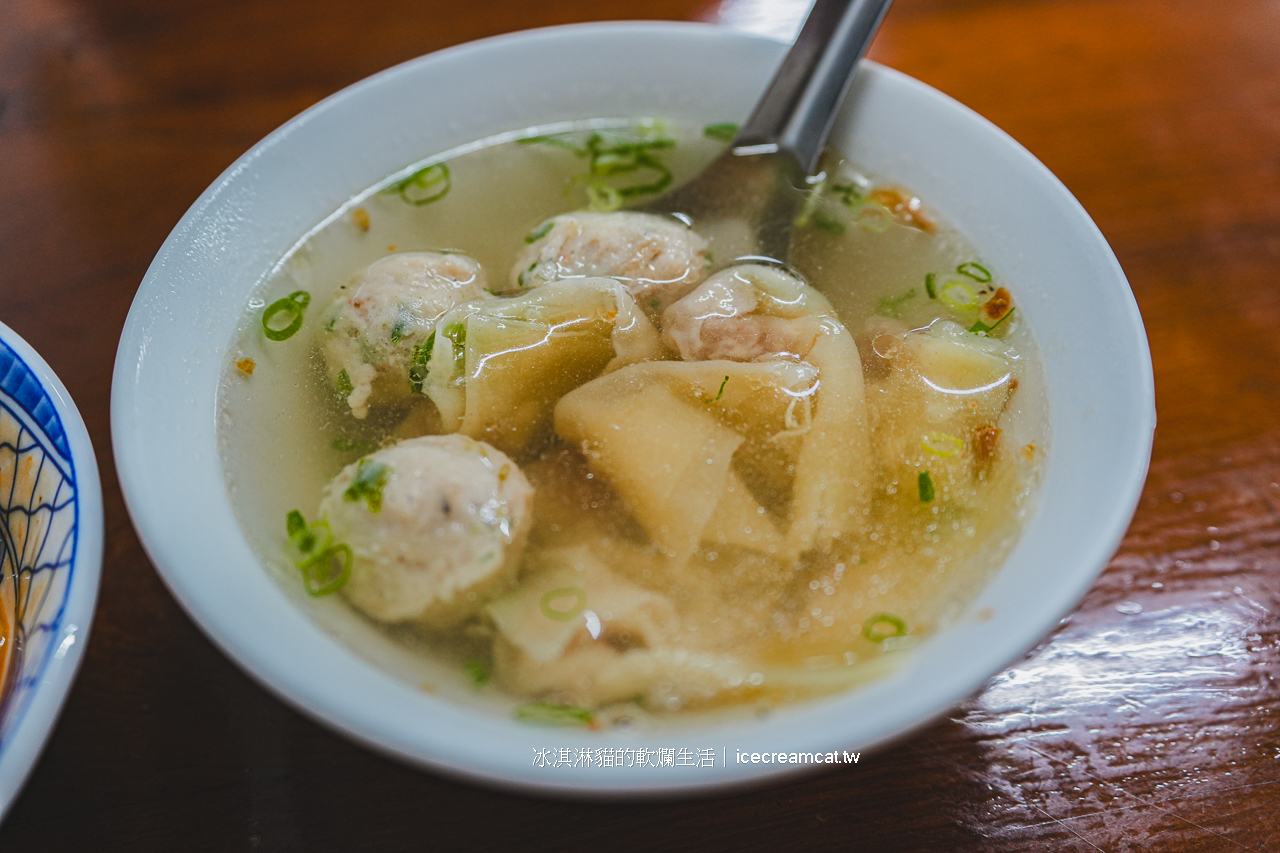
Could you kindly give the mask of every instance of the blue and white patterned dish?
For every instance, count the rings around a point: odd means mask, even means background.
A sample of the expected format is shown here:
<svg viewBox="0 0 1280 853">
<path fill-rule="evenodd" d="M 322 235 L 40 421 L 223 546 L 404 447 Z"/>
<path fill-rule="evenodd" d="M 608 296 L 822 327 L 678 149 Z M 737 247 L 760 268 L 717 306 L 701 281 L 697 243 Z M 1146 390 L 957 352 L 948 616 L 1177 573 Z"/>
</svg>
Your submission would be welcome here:
<svg viewBox="0 0 1280 853">
<path fill-rule="evenodd" d="M 96 461 L 84 423 L 61 382 L 38 354 L 8 327 L 0 323 L 0 609 L 0 627 L 7 624 L 10 630 L 0 646 L 0 662 L 7 662 L 0 692 L 0 817 L 7 811 L 35 762 L 54 723 L 77 670 L 91 622 L 101 568 L 103 529 L 102 500 Z"/>
</svg>

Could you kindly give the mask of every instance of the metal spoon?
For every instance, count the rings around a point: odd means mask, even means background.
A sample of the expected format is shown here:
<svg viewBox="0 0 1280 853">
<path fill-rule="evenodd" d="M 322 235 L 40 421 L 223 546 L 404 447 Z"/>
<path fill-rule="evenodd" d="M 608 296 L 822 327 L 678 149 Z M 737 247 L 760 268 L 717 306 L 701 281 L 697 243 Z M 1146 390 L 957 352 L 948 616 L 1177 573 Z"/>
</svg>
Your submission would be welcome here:
<svg viewBox="0 0 1280 853">
<path fill-rule="evenodd" d="M 855 65 L 867 49 L 892 0 L 816 0 L 802 28 L 756 108 L 735 137 L 730 148 L 691 181 L 637 209 L 649 212 L 681 214 L 700 224 L 737 220 L 745 223 L 755 243 L 734 254 L 764 256 L 785 262 L 788 258 L 792 226 L 806 192 L 805 178 L 814 171 L 836 112 L 851 81 Z"/>
</svg>

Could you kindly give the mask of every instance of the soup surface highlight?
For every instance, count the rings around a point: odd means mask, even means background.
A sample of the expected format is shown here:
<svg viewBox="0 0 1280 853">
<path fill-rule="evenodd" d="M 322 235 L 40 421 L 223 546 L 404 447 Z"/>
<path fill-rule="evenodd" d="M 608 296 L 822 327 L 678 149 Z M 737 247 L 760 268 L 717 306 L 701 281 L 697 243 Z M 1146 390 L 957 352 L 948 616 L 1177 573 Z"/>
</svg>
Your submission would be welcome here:
<svg viewBox="0 0 1280 853">
<path fill-rule="evenodd" d="M 879 181 L 829 153 L 800 210 L 789 266 L 741 256 L 746 225 L 629 212 L 626 208 L 688 178 L 722 149 L 734 128 L 602 121 L 489 140 L 416 164 L 349 201 L 292 249 L 255 290 L 229 354 L 219 398 L 219 436 L 232 501 L 249 542 L 278 581 L 331 632 L 398 676 L 470 703 L 505 702 L 529 722 L 575 725 L 646 721 L 673 711 L 735 706 L 754 710 L 847 688 L 876 674 L 964 608 L 1009 550 L 1032 503 L 1047 437 L 1047 412 L 1034 342 L 1016 310 L 1016 288 L 909 190 Z"/>
</svg>

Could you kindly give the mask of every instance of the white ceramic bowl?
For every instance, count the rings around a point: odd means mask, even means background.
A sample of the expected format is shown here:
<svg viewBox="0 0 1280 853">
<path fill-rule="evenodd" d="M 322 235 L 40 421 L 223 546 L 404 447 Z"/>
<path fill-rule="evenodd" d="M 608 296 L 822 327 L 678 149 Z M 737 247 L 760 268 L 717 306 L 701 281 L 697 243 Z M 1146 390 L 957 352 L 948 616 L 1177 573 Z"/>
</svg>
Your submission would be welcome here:
<svg viewBox="0 0 1280 853">
<path fill-rule="evenodd" d="M 0 700 L 0 817 L 11 806 L 52 729 L 76 673 L 91 624 L 101 570 L 103 534 L 102 500 L 96 461 L 86 428 L 67 391 L 42 358 L 12 330 L 0 323 L 0 606 L 13 631 L 8 641 L 14 643 Z"/>
<path fill-rule="evenodd" d="M 891 674 L 858 690 L 755 719 L 632 733 L 530 728 L 494 711 L 423 692 L 370 664 L 325 631 L 261 569 L 233 517 L 215 440 L 215 389 L 241 309 L 255 285 L 292 244 L 351 195 L 424 156 L 492 135 L 551 122 L 607 116 L 655 115 L 694 124 L 745 116 L 782 56 L 784 45 L 707 26 L 633 23 L 574 26 L 517 34 L 453 48 L 401 65 L 348 88 L 287 123 L 230 167 L 196 202 L 166 241 L 138 292 L 122 337 L 114 372 L 112 424 L 119 474 L 133 519 L 157 568 L 188 612 L 231 657 L 282 698 L 357 740 L 421 765 L 479 780 L 549 791 L 611 793 L 687 790 L 755 781 L 796 770 L 797 764 L 737 764 L 736 752 L 821 752 L 865 749 L 927 721 L 970 693 L 1051 630 L 1112 556 L 1129 522 L 1146 473 L 1154 424 L 1153 380 L 1144 329 L 1123 273 L 1091 219 L 1052 174 L 1014 141 L 977 115 L 923 84 L 875 64 L 863 64 L 831 139 L 852 160 L 917 192 L 964 232 L 1016 287 L 1020 307 L 1043 348 L 1051 410 L 1051 446 L 1038 510 L 1006 564 L 968 608 L 971 615 L 930 637 Z M 711 766 L 606 766 L 594 750 L 584 766 L 542 766 L 539 750 L 599 749 L 622 747 L 625 765 L 644 749 L 691 749 L 714 758 Z"/>
</svg>

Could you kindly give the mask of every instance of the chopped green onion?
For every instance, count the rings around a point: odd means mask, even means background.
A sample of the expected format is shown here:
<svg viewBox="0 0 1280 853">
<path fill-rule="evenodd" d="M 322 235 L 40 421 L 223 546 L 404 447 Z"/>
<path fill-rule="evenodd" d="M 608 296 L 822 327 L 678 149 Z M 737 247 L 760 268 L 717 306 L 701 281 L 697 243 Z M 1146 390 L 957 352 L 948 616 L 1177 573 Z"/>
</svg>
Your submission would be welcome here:
<svg viewBox="0 0 1280 853">
<path fill-rule="evenodd" d="M 516 707 L 514 715 L 516 719 L 535 724 L 553 726 L 590 726 L 594 719 L 592 710 L 576 706 L 562 705 L 546 702 L 527 702 Z"/>
<path fill-rule="evenodd" d="M 488 682 L 491 674 L 488 668 L 482 662 L 472 659 L 464 662 L 463 667 L 464 671 L 476 686 L 480 686 Z"/>
<path fill-rule="evenodd" d="M 353 452 L 368 453 L 377 449 L 377 445 L 371 443 L 358 441 L 352 439 L 345 436 L 339 436 L 331 442 L 331 449 L 341 452 Z"/>
<path fill-rule="evenodd" d="M 586 185 L 586 191 L 588 199 L 588 209 L 598 212 L 611 212 L 621 209 L 623 202 L 623 196 L 619 190 L 604 182 L 594 182 Z"/>
<path fill-rule="evenodd" d="M 310 301 L 309 292 L 298 290 L 268 305 L 263 311 L 262 324 L 265 336 L 272 341 L 283 341 L 289 339 L 301 328 L 303 321 L 303 313 Z M 276 316 L 284 313 L 288 323 L 282 326 L 275 322 Z"/>
<path fill-rule="evenodd" d="M 550 231 L 554 227 L 555 223 L 553 219 L 549 219 L 525 236 L 524 241 L 528 245 L 536 242 L 546 236 Z"/>
<path fill-rule="evenodd" d="M 451 189 L 451 175 L 448 165 L 444 163 L 436 163 L 419 170 L 406 178 L 391 185 L 383 192 L 399 194 L 404 201 L 415 206 L 423 206 L 444 198 Z"/>
<path fill-rule="evenodd" d="M 904 303 L 915 297 L 916 291 L 914 288 L 897 297 L 886 297 L 878 303 L 875 313 L 882 316 L 897 318 L 901 317 L 901 309 Z"/>
<path fill-rule="evenodd" d="M 551 135 L 540 135 L 523 138 L 516 141 L 520 144 L 545 144 L 550 146 L 563 148 L 579 155 L 585 155 L 585 149 L 559 136 Z"/>
<path fill-rule="evenodd" d="M 708 398 L 705 402 L 709 404 L 717 402 L 722 398 L 724 390 L 730 377 L 729 375 L 725 375 L 719 387 L 717 395 L 713 398 Z"/>
<path fill-rule="evenodd" d="M 538 262 L 534 261 L 524 270 L 519 273 L 517 280 L 518 286 L 522 287 L 526 287 L 527 285 L 526 277 L 537 268 Z"/>
<path fill-rule="evenodd" d="M 838 219 L 821 210 L 817 210 L 813 216 L 813 223 L 816 227 L 825 232 L 838 235 L 844 233 L 846 229 L 845 224 Z"/>
<path fill-rule="evenodd" d="M 863 198 L 862 194 L 854 184 L 838 184 L 833 186 L 829 189 L 832 193 L 840 197 L 841 201 L 852 211 Z"/>
<path fill-rule="evenodd" d="M 568 622 L 585 610 L 587 598 L 586 592 L 579 587 L 565 587 L 549 591 L 540 598 L 539 605 L 542 612 L 547 618 L 557 621 Z M 553 603 L 569 597 L 573 597 L 573 602 L 567 609 L 554 607 Z"/>
<path fill-rule="evenodd" d="M 532 137 L 521 141 L 525 143 L 541 143 L 561 147 L 589 160 L 587 173 L 570 179 L 566 186 L 566 193 L 579 184 L 583 184 L 592 210 L 616 210 L 628 199 L 641 195 L 662 192 L 671 182 L 673 177 L 669 168 L 653 152 L 671 147 L 676 143 L 667 137 L 646 138 L 643 126 L 635 133 L 642 138 L 627 137 L 616 133 L 593 131 L 582 145 L 557 136 Z M 646 183 L 636 183 L 620 186 L 606 182 L 605 179 L 644 172 L 656 173 L 656 177 Z"/>
<path fill-rule="evenodd" d="M 992 280 L 992 274 L 983 266 L 975 262 L 968 262 L 958 266 L 955 271 L 983 284 Z"/>
<path fill-rule="evenodd" d="M 956 311 L 972 311 L 978 306 L 978 298 L 976 293 L 970 286 L 963 282 L 953 280 L 944 285 L 941 292 L 941 300 Z"/>
<path fill-rule="evenodd" d="M 303 532 L 308 528 L 304 518 L 300 512 L 296 509 L 291 511 L 287 514 L 286 521 L 286 527 L 288 535 L 291 540 L 295 540 L 299 534 Z"/>
<path fill-rule="evenodd" d="M 355 502 L 364 499 L 370 512 L 379 512 L 381 507 L 382 489 L 385 484 L 387 475 L 390 469 L 386 464 L 367 458 L 363 458 L 358 461 L 355 477 L 343 494 L 345 500 Z"/>
<path fill-rule="evenodd" d="M 894 217 L 893 212 L 883 205 L 870 201 L 862 201 L 853 211 L 855 224 L 864 229 L 876 233 L 882 233 L 888 230 L 894 223 Z"/>
<path fill-rule="evenodd" d="M 654 296 L 649 299 L 649 306 L 651 310 L 656 312 L 662 307 L 662 303 L 659 297 Z"/>
<path fill-rule="evenodd" d="M 710 139 L 723 142 L 730 142 L 737 136 L 739 129 L 739 125 L 735 123 L 727 122 L 706 125 L 703 129 L 704 136 Z"/>
<path fill-rule="evenodd" d="M 1007 320 L 1014 312 L 1017 308 L 1011 308 L 994 323 L 989 325 L 981 320 L 976 321 L 973 325 L 969 327 L 968 331 L 976 334 L 980 333 L 984 334 L 988 334 L 994 330 Z"/>
<path fill-rule="evenodd" d="M 354 387 L 346 368 L 339 370 L 336 380 L 335 387 L 340 396 L 345 397 L 349 396 L 354 390 Z"/>
<path fill-rule="evenodd" d="M 405 329 L 411 319 L 407 315 L 401 314 L 394 323 L 390 334 L 391 340 L 393 344 L 398 343 L 402 337 Z"/>
<path fill-rule="evenodd" d="M 873 642 L 880 642 L 894 637 L 905 636 L 908 632 L 906 623 L 898 617 L 887 613 L 879 613 L 868 619 L 864 624 L 862 633 L 865 638 Z"/>
<path fill-rule="evenodd" d="M 796 227 L 807 227 L 821 200 L 824 189 L 827 183 L 827 179 L 824 172 L 821 178 L 811 185 L 807 193 L 800 211 L 792 223 Z"/>
<path fill-rule="evenodd" d="M 293 561 L 303 575 L 304 587 L 309 595 L 316 597 L 327 595 L 342 588 L 348 580 L 353 559 L 353 553 L 349 546 L 342 544 L 332 544 L 332 534 L 327 523 L 322 520 L 308 526 L 299 510 L 292 510 L 286 516 L 286 528 L 290 539 L 301 558 Z"/>
<path fill-rule="evenodd" d="M 935 498 L 935 488 L 931 477 L 928 471 L 921 471 L 918 476 L 918 486 L 919 498 L 921 503 L 929 503 Z"/>
<path fill-rule="evenodd" d="M 320 521 L 308 526 L 304 518 L 298 510 L 291 510 L 286 517 L 286 529 L 290 540 L 299 554 L 305 556 L 311 554 L 321 540 L 326 546 L 332 537 L 327 523 Z"/>
<path fill-rule="evenodd" d="M 939 457 L 952 457 L 962 451 L 964 447 L 963 440 L 953 435 L 944 433 L 926 434 L 922 440 L 922 446 L 928 452 Z"/>
<path fill-rule="evenodd" d="M 435 342 L 436 333 L 434 329 L 422 345 L 415 345 L 410 367 L 408 373 L 412 392 L 420 394 L 428 373 L 428 365 Z"/>
<path fill-rule="evenodd" d="M 927 294 L 930 299 L 936 299 L 938 296 L 936 285 L 936 275 L 931 272 L 926 274 L 925 281 L 925 285 Z"/>
<path fill-rule="evenodd" d="M 303 574 L 305 592 L 314 597 L 321 597 L 337 591 L 346 584 L 350 576 L 351 566 L 354 559 L 352 550 L 347 544 L 328 546 L 298 566 Z"/>
<path fill-rule="evenodd" d="M 455 322 L 444 328 L 444 334 L 453 343 L 453 352 L 455 361 L 463 358 L 465 353 L 466 331 L 466 327 L 463 322 Z"/>
</svg>

